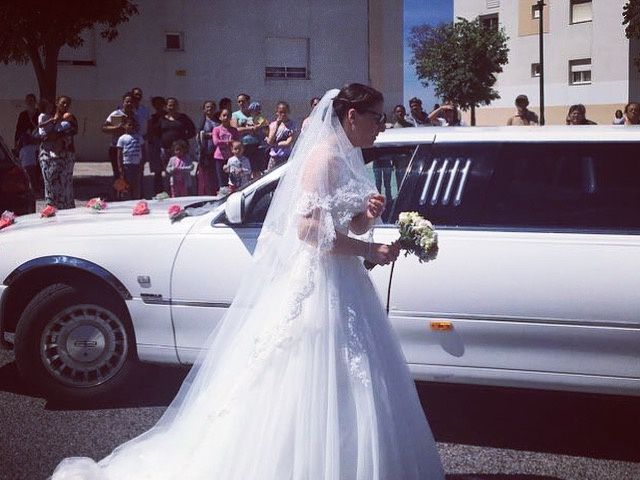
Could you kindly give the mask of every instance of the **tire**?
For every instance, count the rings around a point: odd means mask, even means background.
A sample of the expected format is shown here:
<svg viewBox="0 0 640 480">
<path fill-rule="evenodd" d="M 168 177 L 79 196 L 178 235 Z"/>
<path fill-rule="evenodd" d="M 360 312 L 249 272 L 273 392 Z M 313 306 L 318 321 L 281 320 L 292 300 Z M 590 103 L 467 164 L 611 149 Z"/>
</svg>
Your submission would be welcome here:
<svg viewBox="0 0 640 480">
<path fill-rule="evenodd" d="M 27 387 L 51 399 L 78 401 L 104 400 L 113 396 L 132 374 L 135 362 L 135 341 L 128 314 L 120 301 L 102 289 L 61 284 L 50 285 L 38 293 L 27 306 L 21 316 L 16 329 L 15 342 L 15 357 L 18 370 Z"/>
</svg>

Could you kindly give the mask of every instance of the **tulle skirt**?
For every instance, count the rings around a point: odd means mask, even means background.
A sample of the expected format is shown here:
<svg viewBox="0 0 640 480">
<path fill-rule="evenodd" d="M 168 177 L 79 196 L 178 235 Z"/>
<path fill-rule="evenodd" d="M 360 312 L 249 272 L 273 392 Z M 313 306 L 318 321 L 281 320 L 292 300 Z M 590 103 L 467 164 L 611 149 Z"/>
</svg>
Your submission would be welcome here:
<svg viewBox="0 0 640 480">
<path fill-rule="evenodd" d="M 250 306 L 234 306 L 210 341 L 208 351 L 187 378 L 176 399 L 154 429 L 122 445 L 100 462 L 78 457 L 63 460 L 54 473 L 53 480 L 223 479 L 228 480 L 376 480 L 444 479 L 444 475 L 434 442 L 397 340 L 366 271 L 358 258 L 330 254 L 318 260 L 299 252 L 281 273 L 273 276 Z"/>
</svg>

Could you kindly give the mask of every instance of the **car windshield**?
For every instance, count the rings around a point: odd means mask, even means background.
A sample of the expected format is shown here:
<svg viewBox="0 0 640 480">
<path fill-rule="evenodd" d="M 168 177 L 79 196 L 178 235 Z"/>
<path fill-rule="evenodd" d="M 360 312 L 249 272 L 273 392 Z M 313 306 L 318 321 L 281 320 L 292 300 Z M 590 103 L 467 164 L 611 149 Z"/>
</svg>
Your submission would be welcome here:
<svg viewBox="0 0 640 480">
<path fill-rule="evenodd" d="M 201 215 L 210 211 L 225 202 L 228 196 L 236 191 L 242 191 L 250 187 L 255 183 L 260 180 L 266 175 L 284 167 L 287 164 L 282 164 L 273 168 L 266 173 L 253 179 L 241 188 L 233 191 L 225 187 L 221 189 L 219 194 L 212 199 L 196 202 L 185 207 L 185 209 L 189 209 L 191 215 Z"/>
</svg>

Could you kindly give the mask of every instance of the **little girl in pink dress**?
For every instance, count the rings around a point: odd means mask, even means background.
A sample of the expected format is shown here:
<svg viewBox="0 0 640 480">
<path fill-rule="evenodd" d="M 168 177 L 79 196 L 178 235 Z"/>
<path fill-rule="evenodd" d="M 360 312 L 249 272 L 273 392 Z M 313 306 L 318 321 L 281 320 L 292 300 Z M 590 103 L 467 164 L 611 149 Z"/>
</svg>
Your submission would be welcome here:
<svg viewBox="0 0 640 480">
<path fill-rule="evenodd" d="M 167 166 L 166 171 L 170 178 L 171 197 L 188 196 L 192 185 L 192 177 L 191 173 L 194 169 L 195 165 L 192 161 L 188 153 L 188 144 L 183 140 L 179 140 L 174 143 L 174 156 L 170 158 Z"/>
</svg>

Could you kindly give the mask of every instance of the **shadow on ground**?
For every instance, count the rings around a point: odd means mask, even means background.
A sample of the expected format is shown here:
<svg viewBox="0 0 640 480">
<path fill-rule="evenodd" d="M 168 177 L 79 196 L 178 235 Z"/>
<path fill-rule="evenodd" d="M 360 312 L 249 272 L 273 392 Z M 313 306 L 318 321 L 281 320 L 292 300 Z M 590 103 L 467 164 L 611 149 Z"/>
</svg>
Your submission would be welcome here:
<svg viewBox="0 0 640 480">
<path fill-rule="evenodd" d="M 640 398 L 547 391 L 418 382 L 417 386 L 421 401 L 437 441 L 450 443 L 587 457 L 640 463 L 640 451 L 637 440 L 640 429 Z M 188 368 L 183 368 L 145 364 L 138 367 L 130 382 L 121 389 L 116 397 L 86 404 L 64 401 L 47 400 L 46 410 L 91 410 L 167 406 L 174 397 L 188 372 Z M 37 397 L 26 389 L 19 377 L 13 358 L 9 356 L 0 367 L 0 391 L 26 396 Z M 553 480 L 549 477 L 478 475 L 449 476 L 448 480 Z"/>
<path fill-rule="evenodd" d="M 110 398 L 99 401 L 83 402 L 64 401 L 51 399 L 46 401 L 45 410 L 82 410 L 151 407 L 162 406 L 168 406 L 174 397 L 188 372 L 187 368 L 161 366 L 145 364 L 137 366 L 130 382 L 126 385 L 115 395 Z M 18 373 L 15 362 L 5 363 L 0 368 L 0 391 L 31 397 L 41 397 L 39 393 L 31 391 L 25 386 Z"/>
<path fill-rule="evenodd" d="M 506 475 L 508 474 L 488 474 L 484 475 L 468 474 L 456 474 L 454 475 L 446 475 L 446 480 L 563 480 L 557 477 L 520 474 Z"/>
<path fill-rule="evenodd" d="M 437 441 L 489 447 L 502 448 L 635 462 L 640 462 L 640 451 L 637 440 L 640 429 L 640 398 L 533 390 L 440 384 L 418 383 L 419 395 Z M 492 480 L 502 478 L 493 476 Z"/>
</svg>

